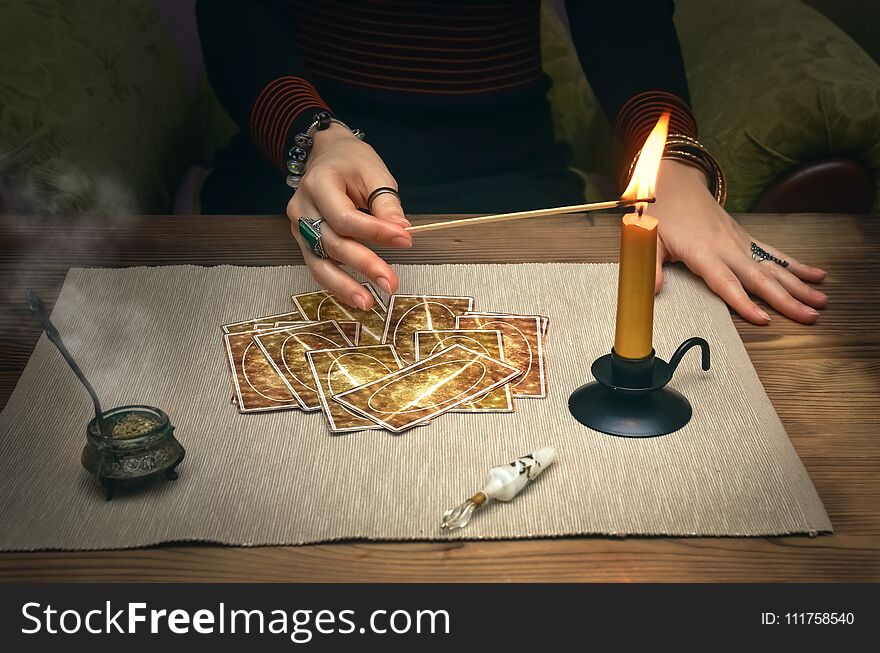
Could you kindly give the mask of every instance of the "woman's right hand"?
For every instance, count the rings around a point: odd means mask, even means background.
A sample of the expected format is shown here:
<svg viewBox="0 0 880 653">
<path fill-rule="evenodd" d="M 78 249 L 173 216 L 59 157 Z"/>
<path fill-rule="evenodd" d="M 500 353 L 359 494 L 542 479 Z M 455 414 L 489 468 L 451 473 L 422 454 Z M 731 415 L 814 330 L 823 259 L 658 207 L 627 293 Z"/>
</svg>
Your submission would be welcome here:
<svg viewBox="0 0 880 653">
<path fill-rule="evenodd" d="M 392 193 L 381 194 L 373 202 L 371 216 L 357 209 L 365 206 L 370 193 L 381 186 L 397 188 L 396 182 L 381 159 L 372 147 L 357 138 L 343 126 L 334 123 L 327 129 L 316 132 L 305 175 L 287 207 L 292 233 L 303 252 L 306 263 L 316 281 L 343 301 L 356 308 L 367 309 L 373 306 L 373 297 L 362 285 L 346 272 L 340 264 L 359 272 L 388 294 L 396 292 L 400 281 L 393 269 L 364 243 L 373 243 L 392 247 L 407 248 L 412 246 L 412 235 L 404 229 L 409 225 L 398 198 Z M 304 242 L 298 230 L 299 217 L 324 219 L 320 226 L 323 246 L 328 259 L 318 258 Z"/>
</svg>

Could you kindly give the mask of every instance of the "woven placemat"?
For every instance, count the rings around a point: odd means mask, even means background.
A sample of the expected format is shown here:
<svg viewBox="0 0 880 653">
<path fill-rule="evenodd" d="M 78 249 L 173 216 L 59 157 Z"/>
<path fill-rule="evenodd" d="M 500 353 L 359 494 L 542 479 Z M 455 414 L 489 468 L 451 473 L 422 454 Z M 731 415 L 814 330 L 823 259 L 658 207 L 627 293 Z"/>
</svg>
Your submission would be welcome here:
<svg viewBox="0 0 880 653">
<path fill-rule="evenodd" d="M 175 267 L 70 270 L 52 317 L 107 406 L 144 402 L 165 409 L 188 453 L 176 482 L 161 481 L 106 503 L 97 481 L 81 468 L 79 458 L 92 404 L 49 340 L 43 334 L 0 420 L 0 550 L 129 548 L 171 541 L 203 541 L 242 545 L 298 544 L 341 539 L 451 539 L 516 538 L 592 534 L 757 536 L 831 531 L 831 523 L 754 370 L 723 303 L 685 270 L 671 268 L 656 307 L 655 348 L 666 359 L 683 339 L 699 334 L 712 343 L 713 369 L 701 372 L 696 351 L 686 357 L 671 384 L 693 400 L 694 417 L 685 429 L 660 439 L 628 439 L 606 436 L 582 427 L 567 412 L 567 395 L 589 377 L 591 360 L 608 351 L 613 328 L 617 266 L 610 264 L 521 264 L 497 265 L 400 266 L 401 292 L 475 296 L 477 309 L 542 314 L 551 318 L 547 343 L 549 398 L 517 401 L 515 414 L 448 414 L 399 436 L 380 431 L 330 436 L 321 414 L 295 411 L 240 415 L 230 403 L 231 389 L 219 325 L 289 309 L 288 295 L 316 288 L 304 267 Z M 438 529 L 442 513 L 478 488 L 487 469 L 546 445 L 558 448 L 558 462 L 513 502 L 481 509 L 467 529 L 449 534 Z"/>
</svg>

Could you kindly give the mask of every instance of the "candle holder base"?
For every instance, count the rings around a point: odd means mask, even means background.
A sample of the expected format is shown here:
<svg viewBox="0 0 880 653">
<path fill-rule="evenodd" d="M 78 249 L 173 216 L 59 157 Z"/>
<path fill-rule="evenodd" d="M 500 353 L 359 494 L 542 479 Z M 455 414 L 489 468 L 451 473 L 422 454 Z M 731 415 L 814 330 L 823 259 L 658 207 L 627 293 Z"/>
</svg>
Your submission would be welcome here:
<svg viewBox="0 0 880 653">
<path fill-rule="evenodd" d="M 681 344 L 668 363 L 656 357 L 654 350 L 645 358 L 629 359 L 618 356 L 614 351 L 595 360 L 591 369 L 596 380 L 575 390 L 569 398 L 569 411 L 579 422 L 597 431 L 620 437 L 657 437 L 677 431 L 688 423 L 692 415 L 691 404 L 685 396 L 673 389 L 666 388 L 683 356 L 692 347 L 699 346 L 702 351 L 702 370 L 707 371 L 710 367 L 710 349 L 707 341 L 695 336 Z"/>
</svg>

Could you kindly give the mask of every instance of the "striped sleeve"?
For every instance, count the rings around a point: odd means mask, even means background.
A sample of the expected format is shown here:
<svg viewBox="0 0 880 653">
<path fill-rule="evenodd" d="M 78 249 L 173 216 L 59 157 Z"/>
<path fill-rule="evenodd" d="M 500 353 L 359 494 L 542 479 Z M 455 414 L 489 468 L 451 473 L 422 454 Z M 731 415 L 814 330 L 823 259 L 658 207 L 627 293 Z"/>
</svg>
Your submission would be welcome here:
<svg viewBox="0 0 880 653">
<path fill-rule="evenodd" d="M 253 141 L 269 159 L 283 167 L 292 137 L 297 133 L 304 132 L 312 121 L 316 112 L 329 109 L 311 83 L 299 77 L 291 76 L 284 76 L 272 81 L 263 88 L 253 105 L 250 115 L 250 131 Z"/>
</svg>

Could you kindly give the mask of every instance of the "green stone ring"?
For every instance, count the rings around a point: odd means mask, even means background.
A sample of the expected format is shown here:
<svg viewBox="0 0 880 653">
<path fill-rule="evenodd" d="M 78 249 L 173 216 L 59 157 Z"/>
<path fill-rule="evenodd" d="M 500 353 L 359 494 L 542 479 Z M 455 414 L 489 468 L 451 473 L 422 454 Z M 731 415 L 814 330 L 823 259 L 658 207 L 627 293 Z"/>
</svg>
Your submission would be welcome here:
<svg viewBox="0 0 880 653">
<path fill-rule="evenodd" d="M 324 220 L 300 217 L 298 221 L 298 229 L 303 238 L 314 255 L 325 260 L 327 256 L 322 243 L 321 238 L 320 223 Z"/>
</svg>

